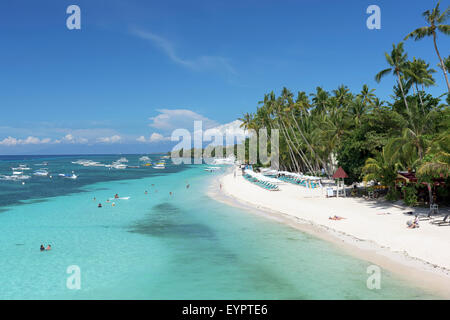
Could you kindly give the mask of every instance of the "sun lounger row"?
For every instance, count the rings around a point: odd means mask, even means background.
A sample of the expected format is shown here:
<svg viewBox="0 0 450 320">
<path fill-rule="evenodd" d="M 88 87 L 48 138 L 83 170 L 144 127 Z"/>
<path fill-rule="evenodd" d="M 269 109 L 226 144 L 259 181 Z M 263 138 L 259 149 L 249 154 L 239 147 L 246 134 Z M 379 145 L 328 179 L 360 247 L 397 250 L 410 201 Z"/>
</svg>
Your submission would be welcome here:
<svg viewBox="0 0 450 320">
<path fill-rule="evenodd" d="M 279 176 L 278 179 L 282 181 L 287 182 L 294 184 L 299 185 L 310 188 L 314 189 L 320 186 L 319 183 L 314 181 L 305 179 L 301 179 L 289 176 Z"/>
<path fill-rule="evenodd" d="M 244 177 L 246 180 L 258 186 L 270 191 L 275 191 L 279 190 L 278 186 L 274 184 L 270 183 L 266 181 L 262 181 L 258 179 L 247 174 L 245 174 Z"/>
</svg>

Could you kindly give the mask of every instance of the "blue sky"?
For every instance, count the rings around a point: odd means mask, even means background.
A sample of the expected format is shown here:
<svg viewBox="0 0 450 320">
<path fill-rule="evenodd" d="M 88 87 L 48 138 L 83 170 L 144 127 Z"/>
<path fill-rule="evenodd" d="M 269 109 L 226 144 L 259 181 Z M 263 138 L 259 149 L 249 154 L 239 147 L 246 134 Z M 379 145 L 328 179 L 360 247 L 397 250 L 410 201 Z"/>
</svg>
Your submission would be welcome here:
<svg viewBox="0 0 450 320">
<path fill-rule="evenodd" d="M 435 6 L 436 1 L 414 0 L 381 1 L 349 0 L 243 1 L 217 0 L 149 1 L 126 0 L 42 1 L 1 1 L 0 6 L 0 104 L 2 113 L 0 127 L 0 154 L 29 153 L 67 153 L 154 152 L 170 150 L 167 138 L 175 127 L 193 128 L 192 120 L 203 120 L 209 128 L 231 122 L 246 112 L 253 112 L 263 94 L 272 90 L 279 92 L 284 85 L 295 92 L 301 90 L 311 92 L 319 85 L 330 91 L 343 83 L 353 91 L 359 91 L 363 83 L 367 83 L 383 99 L 389 99 L 394 79 L 389 76 L 377 85 L 373 76 L 386 66 L 384 52 L 403 39 L 407 33 L 425 23 L 420 13 Z M 447 91 L 431 39 L 417 42 L 410 40 L 404 44 L 409 56 L 422 57 L 439 72 L 434 75 L 438 85 L 428 91 L 437 96 Z M 66 25 L 66 7 L 76 3 L 81 9 L 81 30 L 67 30 Z M 381 30 L 369 30 L 366 26 L 366 8 L 373 3 L 381 8 Z M 450 53 L 450 41 L 441 35 L 438 43 L 442 56 Z M 450 1 L 442 1 L 441 7 L 446 8 Z"/>
</svg>

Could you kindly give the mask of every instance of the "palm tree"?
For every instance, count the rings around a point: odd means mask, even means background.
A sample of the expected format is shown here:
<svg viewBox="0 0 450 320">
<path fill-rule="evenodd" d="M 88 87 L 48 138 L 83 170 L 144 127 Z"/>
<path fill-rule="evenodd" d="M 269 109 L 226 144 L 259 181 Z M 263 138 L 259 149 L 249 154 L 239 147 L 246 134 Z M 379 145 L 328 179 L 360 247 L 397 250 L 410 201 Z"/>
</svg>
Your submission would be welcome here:
<svg viewBox="0 0 450 320">
<path fill-rule="evenodd" d="M 381 71 L 375 76 L 375 80 L 379 83 L 381 80 L 381 78 L 392 72 L 393 74 L 397 76 L 398 83 L 400 88 L 407 111 L 409 114 L 409 109 L 404 90 L 402 82 L 402 78 L 401 74 L 407 69 L 407 55 L 408 54 L 404 53 L 403 42 L 400 42 L 397 46 L 393 43 L 393 48 L 390 55 L 387 53 L 385 53 L 386 60 L 390 67 Z"/>
<path fill-rule="evenodd" d="M 417 94 L 418 94 L 422 108 L 424 107 L 421 94 L 418 86 L 421 85 L 423 89 L 424 87 L 428 87 L 435 84 L 432 74 L 436 72 L 434 69 L 430 69 L 428 64 L 422 59 L 416 59 L 414 56 L 413 61 L 408 62 L 408 67 L 405 72 L 409 78 L 410 84 L 415 86 Z"/>
<path fill-rule="evenodd" d="M 408 120 L 406 127 L 402 130 L 402 136 L 391 138 L 385 147 L 385 151 L 388 156 L 400 163 L 405 167 L 413 168 L 423 161 L 427 147 L 429 144 L 429 135 L 433 133 L 433 123 L 435 123 L 437 115 L 435 111 L 431 111 L 425 114 L 420 114 L 417 101 L 411 104 L 411 113 L 407 120 Z"/>
<path fill-rule="evenodd" d="M 352 95 L 350 92 L 350 91 L 347 86 L 343 85 L 342 85 L 337 88 L 338 89 L 331 91 L 333 92 L 336 103 L 335 107 L 338 108 L 344 107 L 352 97 Z"/>
<path fill-rule="evenodd" d="M 397 166 L 386 154 L 384 151 L 376 153 L 375 157 L 367 159 L 363 168 L 362 169 L 363 175 L 364 173 L 363 181 L 367 182 L 372 180 L 380 182 L 385 186 L 391 189 L 395 186 L 395 180 L 397 176 Z"/>
<path fill-rule="evenodd" d="M 424 176 L 439 177 L 443 177 L 447 178 L 450 174 L 450 136 L 444 133 L 438 136 L 431 144 L 427 151 L 425 156 L 425 160 L 418 169 L 418 174 Z"/>
<path fill-rule="evenodd" d="M 319 113 L 324 112 L 327 110 L 329 103 L 328 98 L 329 100 L 329 93 L 322 88 L 321 87 L 317 87 L 316 89 L 316 93 L 310 94 L 312 96 L 312 100 L 314 108 L 314 111 Z"/>
<path fill-rule="evenodd" d="M 350 104 L 349 109 L 349 113 L 353 118 L 354 116 L 355 124 L 355 125 L 359 127 L 362 116 L 367 113 L 367 106 L 364 100 L 361 96 L 357 96 Z"/>
<path fill-rule="evenodd" d="M 368 84 L 364 84 L 362 89 L 360 93 L 357 96 L 362 98 L 362 102 L 366 105 L 369 105 L 373 103 L 376 97 L 374 93 L 375 89 L 368 89 L 370 88 L 366 85 Z"/>
<path fill-rule="evenodd" d="M 429 26 L 425 26 L 417 29 L 413 31 L 406 36 L 404 40 L 407 40 L 408 38 L 412 38 L 416 41 L 428 36 L 432 36 L 434 44 L 435 50 L 440 61 L 448 89 L 450 94 L 450 85 L 447 74 L 447 69 L 437 47 L 437 30 L 447 35 L 450 35 L 450 25 L 444 24 L 449 17 L 450 5 L 442 14 L 440 11 L 440 0 L 439 0 L 435 8 L 431 10 L 424 11 L 423 15 Z"/>
<path fill-rule="evenodd" d="M 417 175 L 419 179 L 424 180 L 428 187 L 430 204 L 434 203 L 433 202 L 432 187 L 432 182 L 431 184 L 433 178 L 448 178 L 450 175 L 450 137 L 447 133 L 443 133 L 437 137 L 437 139 L 432 142 L 425 155 L 425 159 L 420 166 L 417 171 Z"/>
</svg>

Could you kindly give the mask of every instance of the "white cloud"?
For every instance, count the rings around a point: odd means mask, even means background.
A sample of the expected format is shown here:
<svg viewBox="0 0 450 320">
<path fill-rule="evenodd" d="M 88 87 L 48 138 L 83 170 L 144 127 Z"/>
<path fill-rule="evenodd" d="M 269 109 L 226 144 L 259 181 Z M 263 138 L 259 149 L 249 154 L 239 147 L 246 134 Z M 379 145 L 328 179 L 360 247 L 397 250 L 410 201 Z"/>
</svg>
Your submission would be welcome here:
<svg viewBox="0 0 450 320">
<path fill-rule="evenodd" d="M 131 32 L 134 35 L 142 39 L 150 41 L 156 46 L 164 52 L 172 61 L 178 64 L 196 71 L 207 71 L 211 70 L 215 71 L 224 72 L 228 74 L 236 74 L 235 70 L 232 66 L 227 58 L 219 56 L 205 56 L 207 55 L 200 56 L 194 59 L 184 59 L 180 57 L 177 53 L 173 44 L 168 40 L 160 36 L 153 33 L 137 29 L 132 29 Z"/>
<path fill-rule="evenodd" d="M 98 142 L 105 143 L 116 143 L 121 141 L 122 139 L 123 138 L 118 135 L 114 135 L 110 137 L 101 137 L 97 139 Z"/>
<path fill-rule="evenodd" d="M 9 137 L 6 138 L 1 141 L 0 140 L 0 145 L 11 146 L 17 145 L 18 143 L 18 139 L 14 138 L 9 136 Z"/>
<path fill-rule="evenodd" d="M 170 141 L 170 137 L 164 137 L 162 134 L 158 133 L 152 133 L 152 134 L 149 139 L 149 142 L 154 143 L 165 141 Z"/>
<path fill-rule="evenodd" d="M 146 138 L 143 136 L 141 136 L 137 138 L 136 141 L 144 143 L 146 142 Z"/>
<path fill-rule="evenodd" d="M 204 131 L 204 134 L 211 136 L 222 136 L 223 140 L 226 145 L 233 145 L 234 143 L 238 143 L 244 142 L 245 138 L 249 136 L 248 131 L 241 128 L 242 121 L 236 120 L 229 123 L 218 126 Z M 227 136 L 236 138 L 231 141 L 226 141 Z"/>
<path fill-rule="evenodd" d="M 220 125 L 215 121 L 207 118 L 202 115 L 190 110 L 186 109 L 159 109 L 160 114 L 155 117 L 148 118 L 152 121 L 149 125 L 154 128 L 167 131 L 171 131 L 182 128 L 187 130 L 192 129 L 194 125 L 194 121 L 202 121 L 202 125 L 203 129 L 207 129 Z"/>
<path fill-rule="evenodd" d="M 46 144 L 51 142 L 51 139 L 49 138 L 42 139 L 42 140 L 38 138 L 33 136 L 29 136 L 25 139 L 18 139 L 10 136 L 0 141 L 0 145 L 7 146 L 25 145 L 36 144 Z"/>
</svg>

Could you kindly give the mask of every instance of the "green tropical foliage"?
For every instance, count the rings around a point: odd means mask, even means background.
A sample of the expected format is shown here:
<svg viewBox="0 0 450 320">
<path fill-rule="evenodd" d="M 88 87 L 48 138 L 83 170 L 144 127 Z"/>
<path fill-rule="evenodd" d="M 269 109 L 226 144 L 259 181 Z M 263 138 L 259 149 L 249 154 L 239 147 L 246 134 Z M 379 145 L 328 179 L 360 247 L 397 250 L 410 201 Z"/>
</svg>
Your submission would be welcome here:
<svg viewBox="0 0 450 320">
<path fill-rule="evenodd" d="M 450 171 L 450 113 L 449 108 L 450 90 L 437 97 L 426 92 L 428 88 L 435 85 L 434 75 L 437 71 L 430 67 L 430 63 L 418 57 L 409 60 L 402 41 L 393 45 L 391 51 L 384 54 L 387 66 L 375 75 L 376 82 L 391 74 L 395 79 L 391 101 L 384 101 L 377 97 L 375 89 L 363 84 L 360 92 L 353 92 L 344 84 L 331 91 L 319 86 L 310 94 L 303 91 L 293 92 L 284 87 L 278 95 L 273 91 L 267 93 L 259 103 L 255 113 L 245 113 L 241 119 L 243 128 L 257 130 L 266 127 L 269 133 L 274 129 L 278 129 L 280 136 L 280 165 L 282 170 L 314 174 L 319 175 L 323 169 L 327 176 L 331 176 L 338 166 L 342 166 L 349 176 L 346 182 L 375 180 L 390 189 L 391 196 L 400 190 L 394 190 L 398 170 L 407 170 L 416 172 L 419 179 L 419 185 L 427 184 L 432 190 L 432 179 L 449 179 Z M 450 33 L 450 27 L 444 24 L 450 14 L 449 8 L 441 13 L 439 1 L 435 8 L 424 13 L 428 26 L 414 30 L 405 39 L 412 38 L 418 40 L 428 36 L 433 36 L 434 49 L 440 61 L 439 66 L 448 80 L 446 73 L 450 63 L 450 57 L 443 60 L 437 48 L 437 34 L 445 36 Z M 409 198 L 414 203 L 416 187 L 405 189 Z"/>
</svg>

